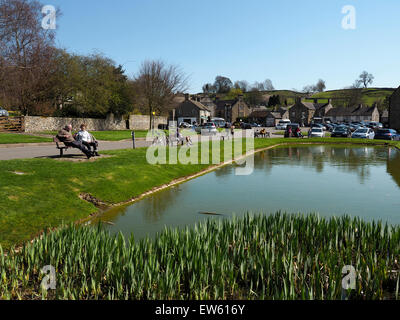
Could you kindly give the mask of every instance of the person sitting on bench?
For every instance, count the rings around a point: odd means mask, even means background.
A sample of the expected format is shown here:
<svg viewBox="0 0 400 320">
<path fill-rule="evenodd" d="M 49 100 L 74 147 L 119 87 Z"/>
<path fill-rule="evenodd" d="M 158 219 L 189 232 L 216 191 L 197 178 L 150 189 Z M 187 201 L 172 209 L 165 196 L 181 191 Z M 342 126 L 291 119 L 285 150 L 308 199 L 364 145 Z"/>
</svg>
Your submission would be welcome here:
<svg viewBox="0 0 400 320">
<path fill-rule="evenodd" d="M 86 130 L 86 125 L 84 124 L 83 123 L 80 127 L 81 130 L 76 133 L 74 137 L 78 142 L 81 141 L 83 145 L 84 145 L 89 149 L 87 150 L 91 151 L 91 147 L 93 147 L 93 152 L 95 156 L 99 156 L 98 152 L 97 151 L 98 143 L 92 134 L 91 134 L 87 131 Z"/>
<path fill-rule="evenodd" d="M 81 150 L 87 157 L 89 159 L 93 156 L 92 152 L 85 146 L 83 145 L 81 141 L 77 141 L 73 138 L 72 133 L 72 125 L 70 124 L 61 129 L 58 133 L 57 138 L 62 142 L 68 147 L 76 148 Z"/>
</svg>

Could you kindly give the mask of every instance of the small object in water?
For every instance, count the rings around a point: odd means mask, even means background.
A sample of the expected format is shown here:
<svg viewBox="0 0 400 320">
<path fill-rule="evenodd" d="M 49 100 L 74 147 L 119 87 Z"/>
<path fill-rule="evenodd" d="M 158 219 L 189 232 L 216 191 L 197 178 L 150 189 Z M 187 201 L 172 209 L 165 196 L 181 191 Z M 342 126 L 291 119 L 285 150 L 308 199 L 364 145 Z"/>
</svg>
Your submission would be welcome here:
<svg viewBox="0 0 400 320">
<path fill-rule="evenodd" d="M 116 225 L 114 223 L 107 221 L 102 221 L 103 223 L 111 225 Z"/>
<path fill-rule="evenodd" d="M 199 214 L 207 215 L 222 216 L 223 216 L 223 214 L 219 214 L 214 212 L 206 212 L 200 211 Z"/>
</svg>

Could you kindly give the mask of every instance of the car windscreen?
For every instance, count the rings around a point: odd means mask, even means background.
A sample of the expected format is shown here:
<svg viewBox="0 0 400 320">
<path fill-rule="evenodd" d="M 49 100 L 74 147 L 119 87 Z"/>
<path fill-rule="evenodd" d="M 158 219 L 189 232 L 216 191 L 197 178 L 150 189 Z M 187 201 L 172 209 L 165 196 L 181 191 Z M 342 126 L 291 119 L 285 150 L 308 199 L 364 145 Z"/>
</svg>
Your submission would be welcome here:
<svg viewBox="0 0 400 320">
<path fill-rule="evenodd" d="M 359 129 L 354 132 L 356 133 L 368 133 L 368 129 Z"/>
<path fill-rule="evenodd" d="M 322 129 L 318 128 L 314 128 L 313 127 L 312 132 L 322 132 Z"/>
</svg>

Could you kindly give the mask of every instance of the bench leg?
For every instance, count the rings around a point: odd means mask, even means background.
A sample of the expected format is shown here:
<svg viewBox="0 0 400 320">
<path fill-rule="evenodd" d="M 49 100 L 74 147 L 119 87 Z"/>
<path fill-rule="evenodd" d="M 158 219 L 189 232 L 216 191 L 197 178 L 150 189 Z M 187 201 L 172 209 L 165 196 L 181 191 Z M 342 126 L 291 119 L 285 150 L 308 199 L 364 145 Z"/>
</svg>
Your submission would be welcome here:
<svg viewBox="0 0 400 320">
<path fill-rule="evenodd" d="M 65 150 L 61 148 L 60 151 L 60 158 L 64 157 L 63 156 L 63 151 Z"/>
</svg>

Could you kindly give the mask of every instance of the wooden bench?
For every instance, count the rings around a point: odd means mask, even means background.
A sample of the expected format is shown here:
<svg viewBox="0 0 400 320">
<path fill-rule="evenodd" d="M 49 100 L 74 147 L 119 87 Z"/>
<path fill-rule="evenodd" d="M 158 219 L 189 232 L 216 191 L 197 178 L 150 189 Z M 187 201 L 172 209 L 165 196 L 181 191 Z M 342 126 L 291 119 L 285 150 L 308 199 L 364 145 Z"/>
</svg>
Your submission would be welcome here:
<svg viewBox="0 0 400 320">
<path fill-rule="evenodd" d="M 63 143 L 56 137 L 54 137 L 53 140 L 56 144 L 56 148 L 60 151 L 60 157 L 62 158 L 64 154 L 64 151 L 67 151 L 69 147 L 65 146 L 66 145 L 62 146 L 59 144 Z"/>
</svg>

